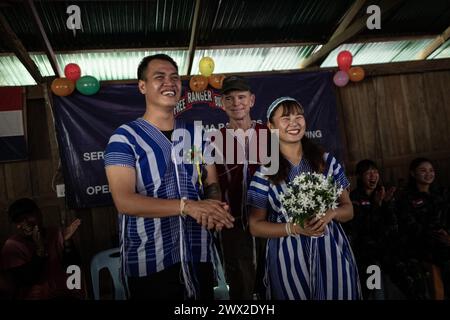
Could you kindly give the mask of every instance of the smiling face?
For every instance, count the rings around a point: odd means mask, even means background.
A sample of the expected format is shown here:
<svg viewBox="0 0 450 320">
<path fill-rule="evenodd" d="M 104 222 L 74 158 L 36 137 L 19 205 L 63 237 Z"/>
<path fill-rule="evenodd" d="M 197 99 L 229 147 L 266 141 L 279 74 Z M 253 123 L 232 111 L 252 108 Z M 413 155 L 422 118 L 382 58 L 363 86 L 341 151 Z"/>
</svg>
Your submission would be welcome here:
<svg viewBox="0 0 450 320">
<path fill-rule="evenodd" d="M 410 173 L 415 180 L 418 185 L 431 185 L 434 181 L 435 177 L 435 173 L 433 165 L 429 162 L 423 162 L 415 168 L 415 170 L 410 172 Z"/>
<path fill-rule="evenodd" d="M 305 133 L 306 127 L 306 121 L 305 121 L 303 108 L 302 108 L 296 103 L 291 101 L 286 101 L 279 105 L 272 114 L 268 126 L 271 129 L 279 129 L 279 135 L 280 143 L 298 143 L 303 137 Z"/>
<path fill-rule="evenodd" d="M 229 118 L 233 120 L 238 121 L 243 120 L 250 116 L 250 110 L 253 106 L 255 101 L 255 96 L 249 91 L 231 91 L 222 95 L 222 101 L 223 107 Z"/>
<path fill-rule="evenodd" d="M 369 168 L 368 170 L 363 173 L 361 178 L 364 189 L 371 192 L 375 190 L 378 184 L 380 178 L 378 169 L 374 168 Z"/>
<path fill-rule="evenodd" d="M 42 229 L 42 222 L 38 213 L 27 213 L 19 217 L 17 222 L 16 223 L 16 227 L 18 231 L 18 233 L 25 237 L 30 237 L 33 233 L 33 229 L 37 226 Z"/>
<path fill-rule="evenodd" d="M 180 98 L 181 92 L 181 80 L 177 70 L 173 64 L 168 61 L 157 59 L 148 62 L 145 74 L 145 80 L 139 80 L 139 89 L 141 93 L 145 95 L 147 107 L 148 106 L 159 108 L 174 108 Z"/>
</svg>

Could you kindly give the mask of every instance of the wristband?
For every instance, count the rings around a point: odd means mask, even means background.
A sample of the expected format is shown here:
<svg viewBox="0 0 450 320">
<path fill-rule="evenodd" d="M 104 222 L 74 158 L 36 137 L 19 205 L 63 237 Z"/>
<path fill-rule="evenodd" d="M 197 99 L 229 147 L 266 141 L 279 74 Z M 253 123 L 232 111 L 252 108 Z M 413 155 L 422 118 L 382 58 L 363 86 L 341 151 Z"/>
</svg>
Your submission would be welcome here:
<svg viewBox="0 0 450 320">
<path fill-rule="evenodd" d="M 182 197 L 180 200 L 180 214 L 182 217 L 186 217 L 188 215 L 184 212 L 184 208 L 186 203 L 187 198 L 186 197 Z"/>
</svg>

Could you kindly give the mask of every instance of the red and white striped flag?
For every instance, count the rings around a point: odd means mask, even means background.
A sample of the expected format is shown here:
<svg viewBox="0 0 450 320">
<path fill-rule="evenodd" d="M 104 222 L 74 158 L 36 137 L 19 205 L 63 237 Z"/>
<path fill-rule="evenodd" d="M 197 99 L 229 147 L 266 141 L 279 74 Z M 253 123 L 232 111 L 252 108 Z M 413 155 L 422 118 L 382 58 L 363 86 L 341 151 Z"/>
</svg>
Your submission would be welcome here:
<svg viewBox="0 0 450 320">
<path fill-rule="evenodd" d="M 27 150 L 26 141 L 24 133 L 23 116 L 23 89 L 20 87 L 4 87 L 0 89 L 0 161 L 9 161 L 22 160 L 27 158 Z"/>
</svg>

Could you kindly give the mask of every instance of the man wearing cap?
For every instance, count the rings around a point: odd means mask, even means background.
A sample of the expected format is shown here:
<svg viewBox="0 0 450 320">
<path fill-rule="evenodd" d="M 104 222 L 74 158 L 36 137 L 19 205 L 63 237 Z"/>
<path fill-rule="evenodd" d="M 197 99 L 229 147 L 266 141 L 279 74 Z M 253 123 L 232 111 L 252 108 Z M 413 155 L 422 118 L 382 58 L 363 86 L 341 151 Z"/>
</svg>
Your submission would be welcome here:
<svg viewBox="0 0 450 320">
<path fill-rule="evenodd" d="M 259 248 L 264 248 L 263 239 L 256 239 L 251 236 L 248 229 L 246 198 L 248 185 L 259 164 L 248 160 L 255 159 L 259 162 L 257 155 L 249 155 L 249 145 L 254 144 L 258 145 L 259 131 L 268 128 L 264 125 L 260 124 L 250 118 L 250 111 L 255 102 L 255 96 L 251 91 L 250 83 L 244 78 L 236 76 L 231 76 L 223 80 L 222 92 L 222 105 L 229 118 L 229 122 L 226 127 L 220 130 L 223 138 L 223 157 L 227 160 L 226 149 L 227 142 L 234 141 L 234 160 L 232 164 L 226 163 L 216 165 L 219 177 L 219 181 L 222 193 L 222 200 L 229 204 L 231 213 L 235 219 L 234 228 L 221 230 L 221 243 L 227 281 L 230 288 L 230 300 L 236 300 L 253 299 L 253 294 L 258 286 L 256 267 L 260 257 Z M 238 159 L 239 154 L 244 155 L 243 159 Z M 242 139 L 235 138 L 240 134 Z M 261 268 L 260 262 L 257 270 Z"/>
</svg>

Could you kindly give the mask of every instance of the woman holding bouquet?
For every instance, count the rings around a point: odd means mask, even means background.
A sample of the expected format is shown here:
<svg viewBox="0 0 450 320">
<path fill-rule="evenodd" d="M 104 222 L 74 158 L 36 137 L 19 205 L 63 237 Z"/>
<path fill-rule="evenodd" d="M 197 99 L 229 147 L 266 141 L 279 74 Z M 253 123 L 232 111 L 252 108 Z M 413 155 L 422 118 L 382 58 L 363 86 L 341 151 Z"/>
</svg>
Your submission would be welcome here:
<svg viewBox="0 0 450 320">
<path fill-rule="evenodd" d="M 268 298 L 280 300 L 312 299 L 316 300 L 331 299 L 361 299 L 361 293 L 357 268 L 349 242 L 340 224 L 353 218 L 353 210 L 347 189 L 349 184 L 342 167 L 333 156 L 325 152 L 308 140 L 305 134 L 306 125 L 303 106 L 292 97 L 282 97 L 275 100 L 269 107 L 267 112 L 268 126 L 271 130 L 279 129 L 279 171 L 274 175 L 266 175 L 266 167 L 261 166 L 254 175 L 248 191 L 248 204 L 252 207 L 249 221 L 251 233 L 255 236 L 268 238 L 266 254 L 266 281 Z M 287 184 L 297 176 L 306 172 L 316 172 L 333 178 L 334 182 L 344 189 L 338 199 L 338 207 L 333 210 L 329 209 L 322 217 L 314 217 L 306 221 L 303 226 L 291 223 L 289 212 L 282 206 L 280 197 L 286 190 Z"/>
</svg>

